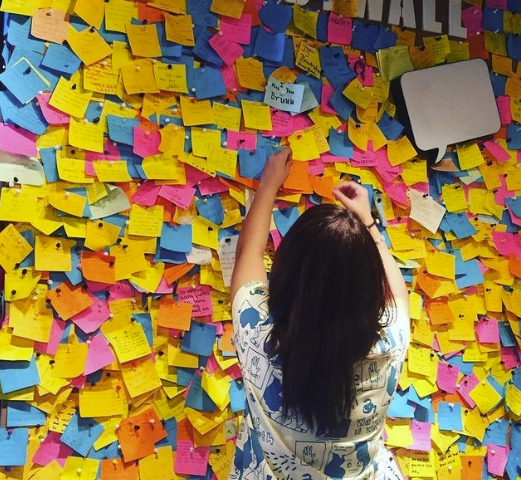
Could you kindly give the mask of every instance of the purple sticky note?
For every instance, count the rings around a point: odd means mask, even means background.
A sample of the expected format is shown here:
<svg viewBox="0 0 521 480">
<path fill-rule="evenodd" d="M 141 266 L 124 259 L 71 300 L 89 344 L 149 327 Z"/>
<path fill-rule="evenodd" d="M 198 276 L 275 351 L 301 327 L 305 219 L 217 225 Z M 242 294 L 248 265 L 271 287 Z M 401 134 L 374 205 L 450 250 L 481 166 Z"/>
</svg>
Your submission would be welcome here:
<svg viewBox="0 0 521 480">
<path fill-rule="evenodd" d="M 411 431 L 414 442 L 412 446 L 407 448 L 414 450 L 427 451 L 431 451 L 432 448 L 431 443 L 431 424 L 426 422 L 421 422 L 414 420 L 411 423 Z"/>
<path fill-rule="evenodd" d="M 462 10 L 461 15 L 462 22 L 467 30 L 467 35 L 472 36 L 483 32 L 482 21 L 482 10 L 476 6 L 473 6 Z"/>
</svg>

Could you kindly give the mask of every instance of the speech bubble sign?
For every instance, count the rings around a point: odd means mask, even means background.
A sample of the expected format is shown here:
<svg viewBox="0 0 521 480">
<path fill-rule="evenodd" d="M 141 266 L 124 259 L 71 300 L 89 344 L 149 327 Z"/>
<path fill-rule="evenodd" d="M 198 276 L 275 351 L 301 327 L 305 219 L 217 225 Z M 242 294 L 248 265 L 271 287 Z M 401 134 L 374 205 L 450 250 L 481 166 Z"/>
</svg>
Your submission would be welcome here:
<svg viewBox="0 0 521 480">
<path fill-rule="evenodd" d="M 448 145 L 467 141 L 495 133 L 500 129 L 501 123 L 487 65 L 483 59 L 474 59 L 405 73 L 400 77 L 400 84 L 406 109 L 408 114 L 414 143 L 420 149 L 426 151 L 438 149 L 436 163 L 442 159 Z"/>
<path fill-rule="evenodd" d="M 44 185 L 45 175 L 42 164 L 35 158 L 28 157 L 3 151 L 0 151 L 0 181 L 37 186 Z"/>
</svg>

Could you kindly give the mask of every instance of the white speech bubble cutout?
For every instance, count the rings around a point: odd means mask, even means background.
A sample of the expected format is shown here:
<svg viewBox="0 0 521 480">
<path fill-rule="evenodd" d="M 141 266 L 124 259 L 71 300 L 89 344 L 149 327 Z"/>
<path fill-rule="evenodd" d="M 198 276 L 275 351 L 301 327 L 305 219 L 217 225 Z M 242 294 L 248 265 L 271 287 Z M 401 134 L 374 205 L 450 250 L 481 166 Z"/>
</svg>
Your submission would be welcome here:
<svg viewBox="0 0 521 480">
<path fill-rule="evenodd" d="M 448 145 L 474 139 L 498 132 L 501 126 L 500 118 L 491 83 L 487 64 L 481 58 L 404 73 L 400 80 L 404 99 L 415 143 L 423 151 L 438 149 L 436 163 L 442 159 Z"/>
<path fill-rule="evenodd" d="M 42 165 L 36 158 L 0 151 L 0 181 L 36 186 L 44 185 L 45 175 Z"/>
</svg>

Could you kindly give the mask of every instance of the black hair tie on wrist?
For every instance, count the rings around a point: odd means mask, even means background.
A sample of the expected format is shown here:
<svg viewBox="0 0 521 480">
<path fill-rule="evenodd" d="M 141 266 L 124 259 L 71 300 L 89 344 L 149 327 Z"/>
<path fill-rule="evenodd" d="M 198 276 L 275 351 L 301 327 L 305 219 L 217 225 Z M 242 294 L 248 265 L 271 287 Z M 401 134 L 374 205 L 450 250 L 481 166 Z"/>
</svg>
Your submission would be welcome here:
<svg viewBox="0 0 521 480">
<path fill-rule="evenodd" d="M 376 225 L 376 220 L 374 220 L 370 225 L 366 225 L 366 228 L 369 229 Z"/>
</svg>

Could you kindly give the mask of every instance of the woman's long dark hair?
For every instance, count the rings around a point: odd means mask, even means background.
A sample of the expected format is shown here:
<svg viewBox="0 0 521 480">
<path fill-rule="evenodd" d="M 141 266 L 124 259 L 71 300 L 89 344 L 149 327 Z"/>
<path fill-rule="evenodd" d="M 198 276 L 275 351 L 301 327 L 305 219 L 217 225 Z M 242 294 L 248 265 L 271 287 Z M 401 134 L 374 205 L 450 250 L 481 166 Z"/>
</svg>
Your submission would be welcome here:
<svg viewBox="0 0 521 480">
<path fill-rule="evenodd" d="M 273 327 L 267 348 L 268 354 L 282 366 L 282 388 L 283 412 L 287 415 L 290 410 L 299 414 L 307 423 L 327 432 L 333 432 L 340 422 L 349 418 L 355 390 L 354 363 L 366 355 L 377 339 L 381 327 L 380 318 L 393 299 L 381 258 L 374 240 L 368 230 L 355 214 L 335 205 L 319 205 L 306 210 L 294 224 L 283 239 L 274 257 L 269 284 L 269 306 L 273 319 Z"/>
</svg>

